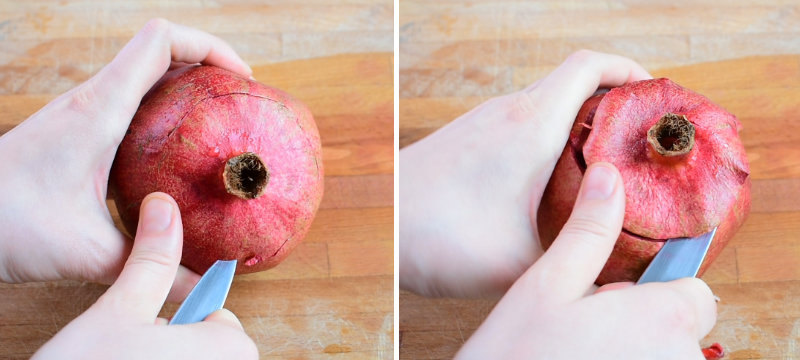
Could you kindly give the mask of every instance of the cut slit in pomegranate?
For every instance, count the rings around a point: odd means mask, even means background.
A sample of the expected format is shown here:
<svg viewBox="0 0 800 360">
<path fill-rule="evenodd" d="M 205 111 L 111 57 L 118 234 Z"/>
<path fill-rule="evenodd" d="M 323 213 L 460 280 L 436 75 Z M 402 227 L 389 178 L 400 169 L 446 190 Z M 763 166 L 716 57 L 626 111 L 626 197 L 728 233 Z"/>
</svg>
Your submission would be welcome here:
<svg viewBox="0 0 800 360">
<path fill-rule="evenodd" d="M 662 243 L 667 241 L 669 239 L 655 239 L 642 236 L 634 233 L 624 228 L 621 231 L 621 232 L 630 236 L 638 239 L 644 241 L 657 242 Z"/>
</svg>

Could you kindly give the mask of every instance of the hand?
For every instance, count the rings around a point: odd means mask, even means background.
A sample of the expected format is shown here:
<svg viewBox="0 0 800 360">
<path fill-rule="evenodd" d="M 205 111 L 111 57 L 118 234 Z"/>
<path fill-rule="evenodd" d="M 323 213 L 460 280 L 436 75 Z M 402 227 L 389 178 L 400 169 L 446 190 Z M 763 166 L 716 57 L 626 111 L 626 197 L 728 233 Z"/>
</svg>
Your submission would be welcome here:
<svg viewBox="0 0 800 360">
<path fill-rule="evenodd" d="M 549 250 L 519 278 L 457 355 L 458 359 L 509 359 L 524 358 L 547 359 L 704 359 L 698 343 L 712 328 L 716 320 L 716 304 L 709 288 L 700 279 L 688 278 L 665 283 L 650 283 L 636 286 L 620 283 L 605 285 L 589 296 L 594 282 L 610 254 L 621 229 L 625 203 L 623 186 L 616 168 L 607 163 L 596 163 L 588 169 L 571 217 Z"/>
<path fill-rule="evenodd" d="M 106 204 L 108 176 L 116 151 L 143 96 L 172 65 L 201 62 L 218 66 L 246 75 L 252 71 L 223 40 L 200 31 L 157 19 L 149 22 L 120 52 L 113 61 L 84 83 L 57 98 L 19 125 L 0 138 L 0 215 L 0 280 L 4 282 L 19 282 L 70 279 L 86 280 L 110 284 L 117 277 L 130 250 L 131 241 L 116 229 Z M 176 299 L 182 299 L 200 277 L 183 267 L 179 272 L 173 294 Z"/>
<path fill-rule="evenodd" d="M 599 87 L 614 87 L 632 81 L 650 78 L 649 74 L 633 61 L 622 57 L 581 50 L 571 56 L 551 74 L 522 91 L 489 100 L 422 140 L 400 151 L 400 286 L 424 295 L 445 296 L 500 296 L 542 253 L 534 218 L 545 187 L 568 138 L 569 131 L 582 104 Z"/>
<path fill-rule="evenodd" d="M 166 298 L 176 274 L 181 256 L 183 234 L 178 206 L 168 194 L 156 193 L 147 196 L 143 201 L 138 228 L 132 251 L 118 279 L 89 309 L 71 322 L 35 353 L 32 359 L 258 359 L 258 354 L 254 343 L 244 332 L 241 324 L 232 313 L 224 309 L 211 314 L 202 323 L 166 326 L 167 320 L 156 317 Z"/>
</svg>

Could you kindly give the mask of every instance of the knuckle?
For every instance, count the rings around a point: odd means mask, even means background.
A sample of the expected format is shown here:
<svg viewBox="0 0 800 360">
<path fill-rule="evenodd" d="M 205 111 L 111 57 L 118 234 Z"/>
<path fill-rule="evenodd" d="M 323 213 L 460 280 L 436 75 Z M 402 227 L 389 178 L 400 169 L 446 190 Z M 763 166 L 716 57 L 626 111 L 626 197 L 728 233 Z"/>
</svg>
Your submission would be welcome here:
<svg viewBox="0 0 800 360">
<path fill-rule="evenodd" d="M 586 49 L 581 49 L 574 52 L 568 56 L 567 61 L 576 63 L 581 64 L 588 62 L 592 60 L 596 57 L 598 53 L 594 51 Z"/>
<path fill-rule="evenodd" d="M 593 242 L 598 239 L 604 239 L 616 236 L 609 226 L 592 218 L 581 216 L 575 216 L 570 218 L 562 230 L 560 236 L 569 236 L 589 242 Z"/>
<path fill-rule="evenodd" d="M 713 293 L 711 289 L 706 282 L 698 278 L 691 277 L 678 280 L 682 282 L 686 282 L 689 286 L 694 288 L 698 293 L 702 293 L 706 295 L 709 299 L 713 299 Z"/>
<path fill-rule="evenodd" d="M 99 83 L 114 78 L 112 67 L 106 65 L 99 73 L 65 94 L 64 100 L 59 100 L 59 107 L 83 120 L 79 124 L 80 128 L 88 132 L 92 137 L 114 141 L 114 148 L 118 145 L 124 135 L 124 130 L 121 134 L 109 119 L 130 118 L 135 111 L 138 102 L 134 104 L 125 101 L 126 97 L 120 98 L 104 93 L 103 86 Z"/>
<path fill-rule="evenodd" d="M 170 29 L 171 23 L 167 20 L 163 18 L 153 18 L 148 21 L 144 26 L 140 32 L 144 34 L 153 36 L 157 36 L 165 33 Z"/>
<path fill-rule="evenodd" d="M 584 78 L 592 75 L 593 64 L 597 63 L 602 56 L 599 52 L 583 49 L 575 52 L 568 56 L 563 65 L 568 68 L 571 73 L 573 73 L 576 78 Z"/>
<path fill-rule="evenodd" d="M 512 114 L 512 118 L 518 121 L 527 121 L 531 114 L 535 113 L 540 107 L 538 103 L 538 95 L 533 91 L 519 91 L 513 95 L 512 103 L 514 105 Z"/>
<path fill-rule="evenodd" d="M 128 263 L 132 265 L 144 265 L 148 267 L 156 267 L 160 268 L 165 267 L 171 267 L 175 261 L 171 255 L 164 251 L 160 251 L 156 249 L 144 248 L 145 249 L 140 248 L 135 250 L 130 257 Z"/>
<path fill-rule="evenodd" d="M 93 77 L 88 80 L 74 89 L 68 99 L 67 106 L 69 110 L 80 114 L 91 115 L 96 112 L 100 99 L 97 90 L 95 78 Z"/>
<path fill-rule="evenodd" d="M 698 327 L 697 320 L 693 304 L 687 297 L 687 296 L 678 290 L 670 288 L 665 293 L 662 301 L 663 306 L 661 314 L 662 317 L 661 321 L 668 326 L 669 329 L 673 329 L 685 331 L 694 334 Z"/>
</svg>

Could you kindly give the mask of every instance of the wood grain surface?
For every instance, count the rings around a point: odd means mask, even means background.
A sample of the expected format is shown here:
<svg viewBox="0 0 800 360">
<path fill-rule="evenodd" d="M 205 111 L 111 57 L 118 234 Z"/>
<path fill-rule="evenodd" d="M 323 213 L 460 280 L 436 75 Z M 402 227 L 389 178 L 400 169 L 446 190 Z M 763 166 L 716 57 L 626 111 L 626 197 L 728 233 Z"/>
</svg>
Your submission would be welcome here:
<svg viewBox="0 0 800 360">
<path fill-rule="evenodd" d="M 434 5 L 428 1 L 406 0 L 400 2 L 400 148 L 429 134 L 490 97 L 516 91 L 549 73 L 571 53 L 583 48 L 625 55 L 638 61 L 655 75 L 668 77 L 707 96 L 739 117 L 745 127 L 741 134 L 753 172 L 752 215 L 703 278 L 721 299 L 717 325 L 701 344 L 721 343 L 728 351 L 727 359 L 800 359 L 800 193 L 800 125 L 796 119 L 800 106 L 800 9 L 796 1 L 681 1 L 503 1 L 499 2 L 439 1 Z M 428 299 L 402 291 L 400 295 L 400 357 L 414 359 L 450 359 L 488 314 L 496 302 L 484 300 Z"/>
<path fill-rule="evenodd" d="M 226 306 L 240 317 L 248 334 L 256 341 L 262 358 L 316 359 L 321 358 L 376 359 L 392 358 L 393 348 L 393 8 L 391 0 L 303 1 L 276 0 L 164 1 L 34 1 L 0 1 L 0 134 L 7 132 L 49 101 L 83 81 L 109 62 L 133 34 L 151 17 L 161 17 L 223 37 L 252 67 L 257 80 L 287 91 L 310 107 L 320 129 L 326 175 L 325 193 L 319 213 L 305 241 L 277 268 L 261 273 L 236 276 Z M 0 284 L 0 359 L 24 359 L 97 299 L 107 287 L 72 281 L 12 285 Z M 178 306 L 168 303 L 161 315 L 170 316 Z"/>
</svg>

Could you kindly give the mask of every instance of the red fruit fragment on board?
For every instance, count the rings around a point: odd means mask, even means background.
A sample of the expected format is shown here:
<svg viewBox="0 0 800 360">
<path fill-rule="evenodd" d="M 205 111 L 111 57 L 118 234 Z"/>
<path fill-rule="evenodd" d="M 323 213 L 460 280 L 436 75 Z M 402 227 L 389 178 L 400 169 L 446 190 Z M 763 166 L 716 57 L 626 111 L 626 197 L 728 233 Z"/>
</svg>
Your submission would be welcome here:
<svg viewBox="0 0 800 360">
<path fill-rule="evenodd" d="M 719 343 L 715 343 L 710 346 L 702 349 L 703 356 L 708 360 L 713 360 L 722 359 L 725 354 L 723 347 Z"/>
</svg>

